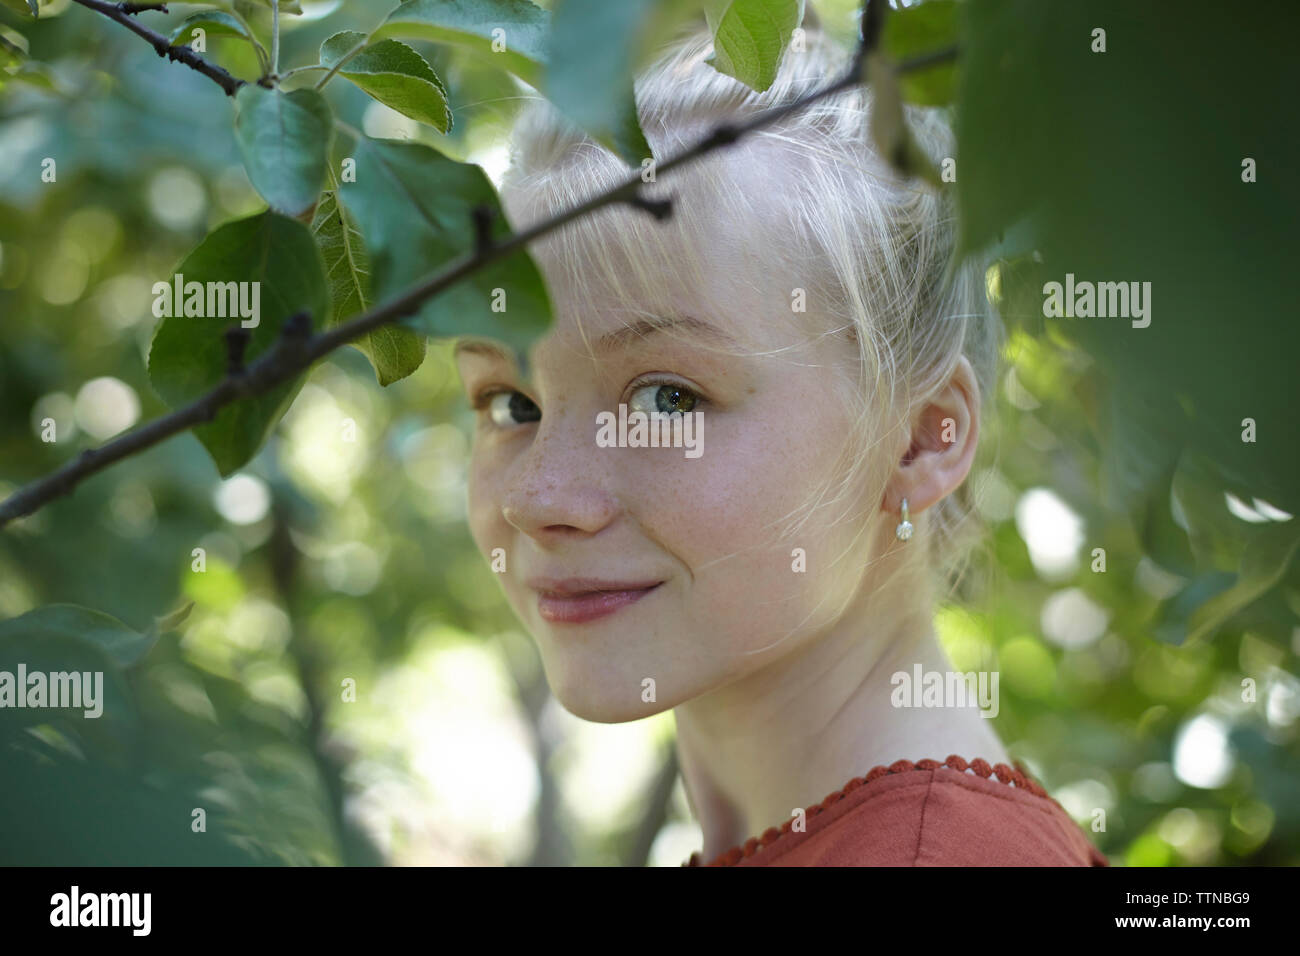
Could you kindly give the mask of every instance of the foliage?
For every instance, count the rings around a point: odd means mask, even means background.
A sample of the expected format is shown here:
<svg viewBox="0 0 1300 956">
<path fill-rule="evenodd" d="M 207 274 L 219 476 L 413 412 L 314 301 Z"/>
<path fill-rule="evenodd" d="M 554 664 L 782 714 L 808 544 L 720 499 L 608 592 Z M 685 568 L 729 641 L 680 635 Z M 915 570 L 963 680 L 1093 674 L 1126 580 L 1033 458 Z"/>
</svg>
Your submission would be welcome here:
<svg viewBox="0 0 1300 956">
<path fill-rule="evenodd" d="M 1109 827 L 1091 836 L 1118 862 L 1296 863 L 1297 695 L 1297 428 L 1289 404 L 1296 339 L 1283 294 L 1298 187 L 1283 171 L 1298 134 L 1273 109 L 1288 60 L 1256 39 L 1290 37 L 1297 17 L 1282 6 L 1235 15 L 1201 2 L 1180 6 L 1177 21 L 1117 2 L 1047 4 L 1026 0 L 928 0 L 887 14 L 879 69 L 956 44 L 960 60 L 885 78 L 902 101 L 950 110 L 957 134 L 956 188 L 965 252 L 995 257 L 989 288 L 1009 324 L 1008 365 L 980 472 L 991 541 L 939 622 L 956 663 L 992 653 L 1005 675 L 1002 735 L 1070 808 L 1108 807 Z M 374 841 L 343 810 L 357 776 L 356 725 L 337 697 L 341 678 L 370 682 L 429 647 L 498 647 L 535 740 L 545 739 L 528 691 L 541 678 L 463 527 L 464 412 L 458 400 L 446 339 L 481 334 L 526 348 L 551 322 L 542 275 L 520 249 L 424 302 L 415 315 L 372 331 L 345 350 L 298 379 L 228 406 L 212 421 L 188 436 L 129 460 L 0 535 L 0 667 L 105 672 L 105 719 L 0 709 L 0 804 L 5 862 L 330 863 L 374 859 Z M 325 330 L 399 297 L 435 269 L 506 235 L 509 225 L 483 167 L 523 96 L 536 90 L 634 169 L 651 156 L 632 104 L 632 71 L 693 15 L 715 31 L 714 68 L 764 90 L 805 12 L 803 0 L 558 0 L 553 11 L 524 0 L 407 0 L 390 10 L 281 3 L 277 35 L 268 3 L 240 0 L 187 14 L 140 16 L 176 44 L 206 30 L 208 57 L 244 82 L 234 99 L 90 9 L 5 0 L 0 10 L 0 473 L 7 493 L 109 436 L 83 383 L 113 375 L 152 416 L 209 391 L 228 372 L 230 318 L 146 318 L 154 278 L 261 282 L 260 314 L 243 359 L 264 355 L 294 313 Z M 1070 273 L 1082 280 L 1151 281 L 1152 323 L 1044 317 L 1044 285 Z M 1053 574 L 1030 554 L 1033 531 L 1014 505 L 1044 487 L 1080 517 L 1082 563 Z M 1198 788 L 1172 775 L 1181 734 L 1206 714 L 1231 730 L 1232 773 Z M 576 833 L 572 859 L 624 859 L 636 820 Z M 218 477 L 251 476 L 271 502 L 247 523 L 232 519 Z M 1056 607 L 1102 610 L 1102 630 L 1072 645 L 1052 619 Z M 854 2 L 814 3 L 828 29 L 852 36 Z M 207 839 L 189 828 L 197 806 L 208 807 Z M 344 450 L 338 422 L 352 421 L 361 441 Z M 1193 32 L 1213 23 L 1214 63 Z M 38 440 L 44 419 L 57 422 L 58 442 Z M 42 158 L 57 159 L 57 180 L 41 181 Z M 1107 28 L 1106 52 L 1092 50 L 1097 25 Z M 1259 181 L 1242 180 L 1245 158 L 1256 161 Z M 191 601 L 193 614 L 157 619 Z M 400 767 L 402 754 L 366 754 Z"/>
</svg>

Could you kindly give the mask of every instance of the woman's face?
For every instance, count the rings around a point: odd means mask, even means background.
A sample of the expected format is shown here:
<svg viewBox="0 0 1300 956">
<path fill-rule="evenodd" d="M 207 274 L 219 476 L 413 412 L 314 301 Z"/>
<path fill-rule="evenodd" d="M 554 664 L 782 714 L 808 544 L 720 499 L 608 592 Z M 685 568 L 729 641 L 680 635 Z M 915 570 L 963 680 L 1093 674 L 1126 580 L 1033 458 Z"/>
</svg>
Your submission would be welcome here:
<svg viewBox="0 0 1300 956">
<path fill-rule="evenodd" d="M 507 358 L 466 350 L 457 359 L 470 403 L 480 404 L 469 479 L 469 514 L 472 536 L 486 557 L 503 548 L 506 570 L 499 575 L 508 600 L 536 641 L 552 691 L 568 710 L 588 720 L 614 722 L 645 717 L 710 691 L 789 653 L 834 622 L 832 614 L 860 583 L 867 555 L 861 542 L 846 556 L 861 521 L 831 522 L 844 504 L 817 510 L 792 538 L 779 539 L 779 526 L 836 467 L 852 421 L 832 379 L 856 353 L 847 338 L 800 332 L 790 303 L 799 278 L 783 273 L 770 248 L 746 247 L 745 229 L 711 243 L 702 281 L 690 280 L 690 269 L 666 269 L 661 281 L 674 308 L 653 310 L 597 289 L 582 300 L 542 258 L 555 309 L 555 324 L 533 348 L 528 381 Z M 699 457 L 688 457 L 682 447 L 602 447 L 597 441 L 599 412 L 618 414 L 618 407 L 684 409 L 692 402 L 704 421 Z M 854 502 L 859 516 L 873 515 L 879 502 Z M 804 549 L 806 570 L 797 570 L 795 548 Z M 625 587 L 595 598 L 590 591 Z"/>
</svg>

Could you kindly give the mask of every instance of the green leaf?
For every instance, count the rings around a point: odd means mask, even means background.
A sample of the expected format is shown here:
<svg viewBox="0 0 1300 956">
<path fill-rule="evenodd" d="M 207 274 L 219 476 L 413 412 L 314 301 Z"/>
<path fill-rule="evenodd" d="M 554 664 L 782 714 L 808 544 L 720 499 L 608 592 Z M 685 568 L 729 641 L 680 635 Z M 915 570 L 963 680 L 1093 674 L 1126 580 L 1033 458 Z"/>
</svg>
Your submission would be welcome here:
<svg viewBox="0 0 1300 956">
<path fill-rule="evenodd" d="M 72 604 L 54 604 L 38 608 L 18 617 L 0 622 L 0 644 L 19 635 L 40 635 L 43 639 L 58 635 L 89 643 L 100 649 L 122 667 L 132 667 L 145 656 L 156 640 L 127 627 L 124 623 L 104 613 Z"/>
<path fill-rule="evenodd" d="M 371 36 L 376 39 L 399 36 L 453 45 L 489 58 L 535 87 L 539 89 L 550 20 L 546 11 L 527 0 L 409 0 L 395 9 Z"/>
<path fill-rule="evenodd" d="M 1119 283 L 1142 294 L 1145 315 L 1050 318 L 1053 333 L 1096 362 L 1122 408 L 1144 392 L 1166 395 L 1183 410 L 1163 423 L 1150 457 L 1165 458 L 1178 446 L 1212 461 L 1218 487 L 1239 487 L 1289 513 L 1300 513 L 1300 418 L 1293 414 L 1299 327 L 1293 320 L 1294 211 L 1300 203 L 1300 181 L 1291 175 L 1245 176 L 1244 161 L 1279 170 L 1300 151 L 1300 128 L 1278 121 L 1265 92 L 1295 85 L 1285 57 L 1259 55 L 1258 36 L 1291 36 L 1295 23 L 1294 7 L 1265 5 L 1248 21 L 1219 17 L 1209 0 L 1191 0 L 1179 9 L 1186 22 L 1214 22 L 1216 59 L 1208 68 L 1201 49 L 1167 41 L 1166 25 L 1131 4 L 1103 0 L 1088 4 L 1003 0 L 972 0 L 958 5 L 963 19 L 956 128 L 958 205 L 963 251 L 984 249 L 1017 223 L 1029 219 L 1045 279 L 1059 283 Z M 1172 108 L 1168 78 L 1177 76 L 1177 101 L 1198 104 L 1191 112 Z M 1045 295 L 1042 281 L 1024 291 L 1042 313 Z M 1243 440 L 1244 419 L 1253 419 L 1258 438 Z"/>
<path fill-rule="evenodd" d="M 720 72 L 735 78 L 756 91 L 766 90 L 774 81 L 781 58 L 795 28 L 803 21 L 804 0 L 706 0 L 705 11 L 708 24 L 714 35 L 714 54 L 706 61 Z"/>
<path fill-rule="evenodd" d="M 661 8 L 657 0 L 627 0 L 618 4 L 604 0 L 564 0 L 555 11 L 549 46 L 549 64 L 545 77 L 545 94 L 564 114 L 636 168 L 653 155 L 641 129 L 634 106 L 633 74 L 643 55 L 643 44 Z"/>
<path fill-rule="evenodd" d="M 452 117 L 447 100 L 447 90 L 426 60 L 416 51 L 398 40 L 386 39 L 365 46 L 345 62 L 338 72 L 380 102 L 409 117 L 428 124 L 445 133 L 452 127 Z M 329 37 L 321 46 L 320 64 L 331 68 L 367 37 L 364 33 L 345 31 Z"/>
<path fill-rule="evenodd" d="M 339 203 L 334 191 L 326 191 L 322 196 L 311 227 L 313 235 L 323 255 L 333 308 L 332 324 L 339 324 L 370 306 L 370 265 L 361 234 L 346 207 Z M 419 368 L 425 358 L 426 342 L 424 336 L 397 324 L 388 324 L 351 343 L 369 358 L 380 384 L 386 386 L 407 376 Z"/>
<path fill-rule="evenodd" d="M 188 601 L 184 605 L 169 613 L 160 617 L 156 617 L 152 632 L 155 637 L 163 633 L 168 633 L 179 629 L 189 617 L 195 605 L 195 601 Z"/>
<path fill-rule="evenodd" d="M 8 81 L 19 82 L 54 92 L 59 92 L 52 76 L 39 64 L 27 63 L 18 72 L 0 74 L 0 85 Z"/>
<path fill-rule="evenodd" d="M 896 63 L 911 57 L 944 49 L 958 43 L 958 13 L 956 0 L 925 0 L 916 5 L 900 9 L 890 9 L 885 17 L 881 41 L 884 49 Z M 908 102 L 921 105 L 942 106 L 952 103 L 956 80 L 956 64 L 950 61 L 900 76 L 903 98 Z"/>
<path fill-rule="evenodd" d="M 50 5 L 55 0 L 34 0 L 0 0 L 7 7 L 18 13 L 35 17 L 39 17 L 39 9 Z"/>
<path fill-rule="evenodd" d="M 278 7 L 280 14 L 302 15 L 303 11 L 299 0 L 280 0 Z M 271 0 L 249 0 L 249 2 L 258 4 L 269 9 L 272 7 Z"/>
<path fill-rule="evenodd" d="M 342 197 L 360 225 L 372 257 L 374 298 L 380 303 L 395 297 L 459 256 L 471 253 L 475 243 L 471 209 L 482 204 L 494 213 L 493 236 L 504 235 L 509 229 L 492 185 L 479 166 L 455 162 L 423 144 L 362 138 L 355 147 L 356 183 L 343 183 Z M 551 323 L 550 304 L 541 274 L 525 251 L 520 250 L 460 281 L 425 303 L 413 323 L 434 336 L 472 335 L 495 338 L 522 350 Z M 503 301 L 505 311 L 493 311 L 493 303 Z"/>
<path fill-rule="evenodd" d="M 232 36 L 244 39 L 254 45 L 264 58 L 266 52 L 246 23 L 233 13 L 220 10 L 203 10 L 187 16 L 170 34 L 169 41 L 175 45 L 180 40 L 185 44 L 192 42 L 192 28 L 202 27 L 208 34 L 218 36 Z"/>
<path fill-rule="evenodd" d="M 0 92 L 11 82 L 23 83 L 57 93 L 59 90 L 52 77 L 43 65 L 28 60 L 29 44 L 26 37 L 16 31 L 0 26 Z"/>
<path fill-rule="evenodd" d="M 49 723 L 94 746 L 97 754 L 122 764 L 132 749 L 138 730 L 138 716 L 121 669 L 137 664 L 154 642 L 104 613 L 73 605 L 55 604 L 0 622 L 0 671 L 9 674 L 15 692 L 22 693 L 33 687 L 29 678 L 38 673 L 46 675 L 46 707 L 0 707 L 0 735 Z M 50 674 L 82 674 L 80 706 L 52 708 Z M 26 671 L 28 688 L 16 686 L 20 666 Z M 91 675 L 89 685 L 84 678 L 87 673 Z M 87 701 L 86 691 L 95 699 Z"/>
<path fill-rule="evenodd" d="M 317 201 L 326 169 L 328 150 L 333 131 L 332 114 L 321 93 L 308 89 L 299 89 L 287 94 L 250 83 L 241 87 L 236 96 L 235 130 L 237 143 L 251 183 L 273 209 L 294 216 L 301 215 Z"/>
<path fill-rule="evenodd" d="M 1176 433 L 1184 417 L 1177 403 L 1171 396 L 1135 387 L 1123 396 L 1112 388 L 1107 394 L 1109 405 L 1102 432 L 1103 449 L 1102 501 L 1109 507 L 1134 511 L 1149 502 L 1167 503 L 1172 479 L 1182 447 Z"/>
<path fill-rule="evenodd" d="M 1156 635 L 1166 642 L 1180 644 L 1211 637 L 1237 614 L 1262 597 L 1281 581 L 1291 562 L 1300 543 L 1300 531 L 1288 523 L 1254 529 L 1245 547 L 1237 575 L 1221 571 L 1210 571 L 1195 578 L 1161 607 L 1157 620 Z"/>
<path fill-rule="evenodd" d="M 0 69 L 22 63 L 28 55 L 29 49 L 27 38 L 18 32 L 6 28 L 0 27 Z"/>
<path fill-rule="evenodd" d="M 246 364 L 271 347 L 288 317 L 306 309 L 316 329 L 325 326 L 329 312 L 328 291 L 320 254 L 306 225 L 269 211 L 223 225 L 210 234 L 176 269 L 187 288 L 194 282 L 257 282 L 260 314 L 245 353 Z M 173 408 L 187 403 L 212 390 L 225 376 L 228 357 L 223 331 L 240 321 L 240 316 L 167 316 L 156 331 L 149 359 L 149 374 L 156 392 Z M 195 434 L 208 450 L 222 475 L 228 475 L 251 459 L 300 387 L 301 378 L 255 397 L 238 401 L 222 409 L 213 422 L 194 428 Z"/>
<path fill-rule="evenodd" d="M 561 67 L 559 94 L 547 89 L 546 65 L 551 43 L 549 13 L 527 0 L 410 0 L 401 4 L 371 36 L 376 39 L 397 36 L 449 44 L 468 51 L 508 71 L 552 98 L 556 106 L 596 140 L 636 167 L 650 152 L 639 127 L 630 84 L 620 84 L 611 90 L 599 87 L 578 94 L 573 76 L 586 68 L 582 62 Z M 596 63 L 590 82 L 600 84 L 611 75 L 606 67 L 608 35 L 584 28 L 579 15 L 557 40 L 567 49 L 577 50 L 579 60 Z M 610 10 L 579 0 L 580 7 L 599 15 L 602 24 L 620 21 L 625 15 L 620 4 L 605 4 Z M 643 0 L 635 0 L 633 7 L 639 10 Z"/>
</svg>

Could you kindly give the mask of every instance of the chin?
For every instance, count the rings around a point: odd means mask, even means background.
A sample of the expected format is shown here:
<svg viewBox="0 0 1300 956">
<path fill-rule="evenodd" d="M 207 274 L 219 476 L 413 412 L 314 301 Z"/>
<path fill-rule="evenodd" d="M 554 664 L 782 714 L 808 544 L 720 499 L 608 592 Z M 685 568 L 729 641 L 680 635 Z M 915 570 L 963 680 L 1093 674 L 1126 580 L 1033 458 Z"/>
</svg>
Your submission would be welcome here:
<svg viewBox="0 0 1300 956">
<path fill-rule="evenodd" d="M 613 700 L 603 696 L 591 694 L 585 689 L 580 689 L 575 692 L 555 692 L 556 698 L 566 710 L 575 716 L 591 722 L 611 724 L 629 722 L 645 718 L 661 712 L 668 708 L 658 703 L 642 703 L 637 698 L 637 706 L 629 706 L 626 700 Z"/>
<path fill-rule="evenodd" d="M 564 674 L 544 664 L 548 683 L 555 698 L 571 714 L 587 721 L 611 724 L 634 721 L 655 715 L 669 709 L 674 703 L 661 700 L 643 702 L 640 681 L 629 676 L 626 680 L 616 679 L 611 680 L 610 676 L 596 677 L 583 672 Z"/>
</svg>

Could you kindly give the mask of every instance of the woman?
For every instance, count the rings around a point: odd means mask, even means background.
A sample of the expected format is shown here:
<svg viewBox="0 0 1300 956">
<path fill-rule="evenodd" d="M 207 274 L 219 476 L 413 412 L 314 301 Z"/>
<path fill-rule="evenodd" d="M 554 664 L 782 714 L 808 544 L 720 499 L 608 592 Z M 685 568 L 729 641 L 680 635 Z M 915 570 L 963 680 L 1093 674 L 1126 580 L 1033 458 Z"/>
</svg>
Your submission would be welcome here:
<svg viewBox="0 0 1300 956">
<path fill-rule="evenodd" d="M 705 837 L 693 860 L 748 865 L 1094 865 L 1106 863 L 1062 809 L 1009 761 L 984 709 L 917 695 L 902 686 L 913 676 L 952 671 L 932 625 L 936 588 L 961 555 L 957 533 L 971 506 L 966 480 L 976 451 L 982 401 L 992 393 L 999 340 L 978 264 L 952 268 L 955 235 L 948 197 L 895 176 L 867 145 L 869 94 L 859 89 L 828 99 L 646 188 L 649 198 L 671 196 L 674 212 L 665 223 L 630 207 L 609 208 L 552 234 L 533 248 L 552 294 L 556 323 L 524 358 L 477 339 L 459 342 L 457 357 L 467 396 L 479 413 L 470 478 L 470 524 L 476 543 L 497 569 L 508 600 L 537 642 L 550 686 L 562 705 L 583 719 L 619 723 L 674 709 L 682 778 Z M 803 50 L 789 50 L 772 88 L 757 94 L 707 65 L 708 37 L 680 44 L 640 78 L 636 93 L 644 131 L 660 158 L 690 145 L 722 119 L 790 101 L 839 75 L 847 55 L 813 32 Z M 627 178 L 627 167 L 539 104 L 521 120 L 503 198 L 513 223 L 528 224 Z M 941 119 L 919 111 L 908 116 L 916 138 L 937 161 L 953 154 Z M 635 413 L 679 427 L 650 445 Z"/>
</svg>

